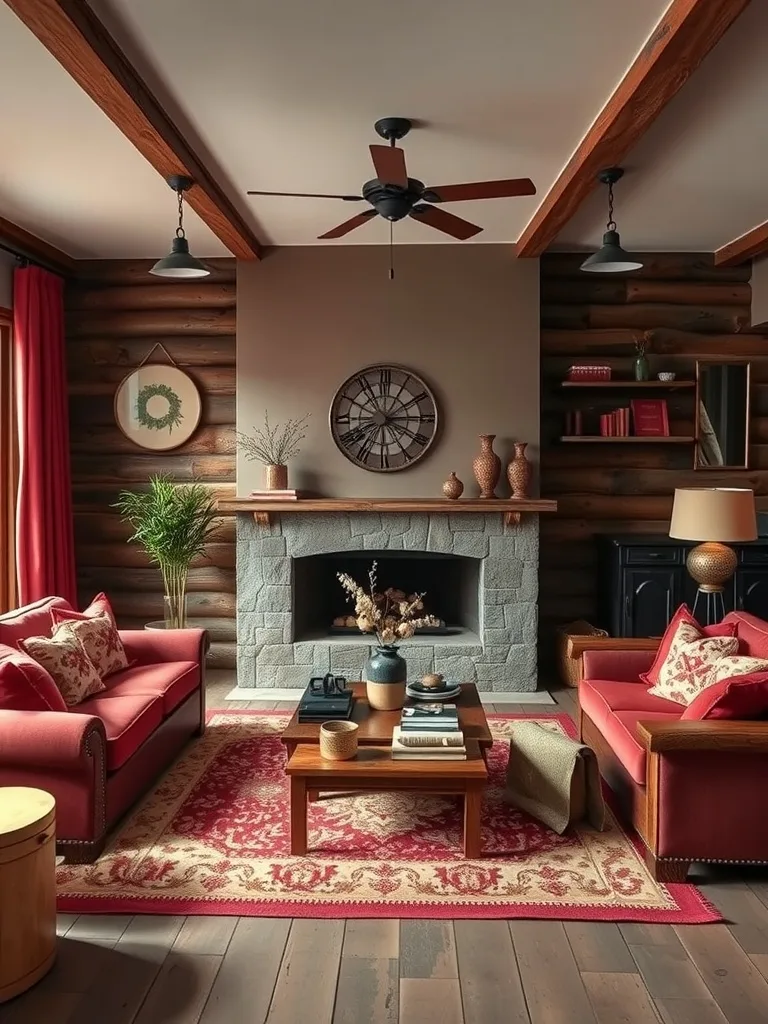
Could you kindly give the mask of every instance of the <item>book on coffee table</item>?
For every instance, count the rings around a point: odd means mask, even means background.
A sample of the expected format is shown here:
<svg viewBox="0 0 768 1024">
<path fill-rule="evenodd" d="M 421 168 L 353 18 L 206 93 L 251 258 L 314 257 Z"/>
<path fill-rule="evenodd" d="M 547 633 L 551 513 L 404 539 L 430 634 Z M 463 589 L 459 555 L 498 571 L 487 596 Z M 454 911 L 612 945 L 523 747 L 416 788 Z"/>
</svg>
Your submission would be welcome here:
<svg viewBox="0 0 768 1024">
<path fill-rule="evenodd" d="M 458 730 L 459 726 L 457 704 L 422 704 L 417 706 L 403 708 L 400 725 L 404 732 L 419 731 L 439 731 L 446 732 Z"/>
<path fill-rule="evenodd" d="M 404 734 L 399 726 L 395 726 L 393 730 L 392 745 L 392 758 L 400 760 L 465 760 L 467 755 L 462 733 L 430 734 Z"/>
</svg>

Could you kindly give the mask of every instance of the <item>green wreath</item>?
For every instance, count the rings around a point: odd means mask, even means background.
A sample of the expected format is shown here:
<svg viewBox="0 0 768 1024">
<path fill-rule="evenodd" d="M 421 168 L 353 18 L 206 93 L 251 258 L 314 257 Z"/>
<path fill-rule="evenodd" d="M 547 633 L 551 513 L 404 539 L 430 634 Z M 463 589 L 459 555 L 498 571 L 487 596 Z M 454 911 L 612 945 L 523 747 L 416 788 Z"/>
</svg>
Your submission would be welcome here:
<svg viewBox="0 0 768 1024">
<path fill-rule="evenodd" d="M 151 430 L 163 430 L 167 428 L 170 433 L 174 427 L 179 427 L 184 416 L 181 412 L 181 400 L 174 390 L 166 384 L 150 384 L 142 387 L 139 392 L 136 404 L 136 417 L 140 425 Z M 154 397 L 163 397 L 168 403 L 168 410 L 164 416 L 157 417 L 150 414 L 147 407 L 149 400 Z"/>
</svg>

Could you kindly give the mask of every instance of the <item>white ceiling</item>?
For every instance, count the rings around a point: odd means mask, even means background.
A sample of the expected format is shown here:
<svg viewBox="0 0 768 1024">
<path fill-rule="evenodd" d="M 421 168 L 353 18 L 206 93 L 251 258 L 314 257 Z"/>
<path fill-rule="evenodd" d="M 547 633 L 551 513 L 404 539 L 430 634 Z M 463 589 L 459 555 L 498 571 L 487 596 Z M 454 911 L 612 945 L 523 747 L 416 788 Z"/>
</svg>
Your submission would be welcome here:
<svg viewBox="0 0 768 1024">
<path fill-rule="evenodd" d="M 380 116 L 405 115 L 425 123 L 405 140 L 409 173 L 433 185 L 526 175 L 536 181 L 539 197 L 451 204 L 450 210 L 485 227 L 477 242 L 513 242 L 666 8 L 668 1 L 559 0 L 394 0 L 382 5 L 351 0 L 227 0 L 91 0 L 94 7 L 167 108 L 210 156 L 222 185 L 265 243 L 304 244 L 351 215 L 351 206 L 333 201 L 244 197 L 247 189 L 354 192 L 373 174 L 367 147 L 378 140 L 371 125 Z M 0 213 L 76 256 L 135 257 L 164 253 L 173 230 L 174 207 L 166 186 L 10 11 L 0 2 L 0 94 L 14 99 L 0 107 L 0 132 L 5 143 L 0 178 Z M 188 225 L 191 249 L 198 255 L 219 255 L 223 247 L 190 211 Z M 395 227 L 398 242 L 446 242 L 448 237 L 410 220 Z M 378 218 L 346 237 L 347 243 L 384 243 L 388 226 Z"/>
</svg>

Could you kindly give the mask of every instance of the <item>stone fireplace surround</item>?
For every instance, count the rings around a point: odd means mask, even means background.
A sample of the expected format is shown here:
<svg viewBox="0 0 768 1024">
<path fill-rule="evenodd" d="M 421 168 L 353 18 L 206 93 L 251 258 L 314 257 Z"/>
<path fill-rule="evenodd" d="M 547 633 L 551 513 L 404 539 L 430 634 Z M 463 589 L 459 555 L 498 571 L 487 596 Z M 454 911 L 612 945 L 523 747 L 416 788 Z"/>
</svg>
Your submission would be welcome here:
<svg viewBox="0 0 768 1024">
<path fill-rule="evenodd" d="M 366 637 L 334 637 L 294 643 L 293 598 L 293 559 L 317 554 L 366 550 L 405 550 L 459 555 L 479 559 L 479 636 L 450 637 L 422 636 L 400 645 L 412 679 L 434 669 L 451 680 L 474 681 L 482 692 L 534 691 L 537 686 L 538 515 L 526 514 L 517 525 L 506 525 L 502 513 L 390 512 L 269 513 L 268 522 L 256 522 L 253 514 L 237 511 L 237 609 L 238 689 L 305 687 L 311 675 L 322 675 L 330 671 L 356 680 L 372 648 Z"/>
</svg>

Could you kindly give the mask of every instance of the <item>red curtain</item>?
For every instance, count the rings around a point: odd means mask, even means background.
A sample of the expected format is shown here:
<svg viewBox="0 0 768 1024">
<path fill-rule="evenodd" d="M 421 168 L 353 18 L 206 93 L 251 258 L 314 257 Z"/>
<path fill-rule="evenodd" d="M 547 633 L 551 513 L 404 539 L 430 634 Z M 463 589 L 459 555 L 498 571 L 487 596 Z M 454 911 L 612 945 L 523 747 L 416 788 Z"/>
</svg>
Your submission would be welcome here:
<svg viewBox="0 0 768 1024">
<path fill-rule="evenodd" d="M 76 606 L 76 581 L 72 513 L 62 279 L 38 266 L 15 269 L 13 301 L 14 327 L 13 331 L 14 363 L 18 417 L 19 475 L 16 546 L 20 604 L 26 604 L 47 596 L 61 596 Z"/>
</svg>

